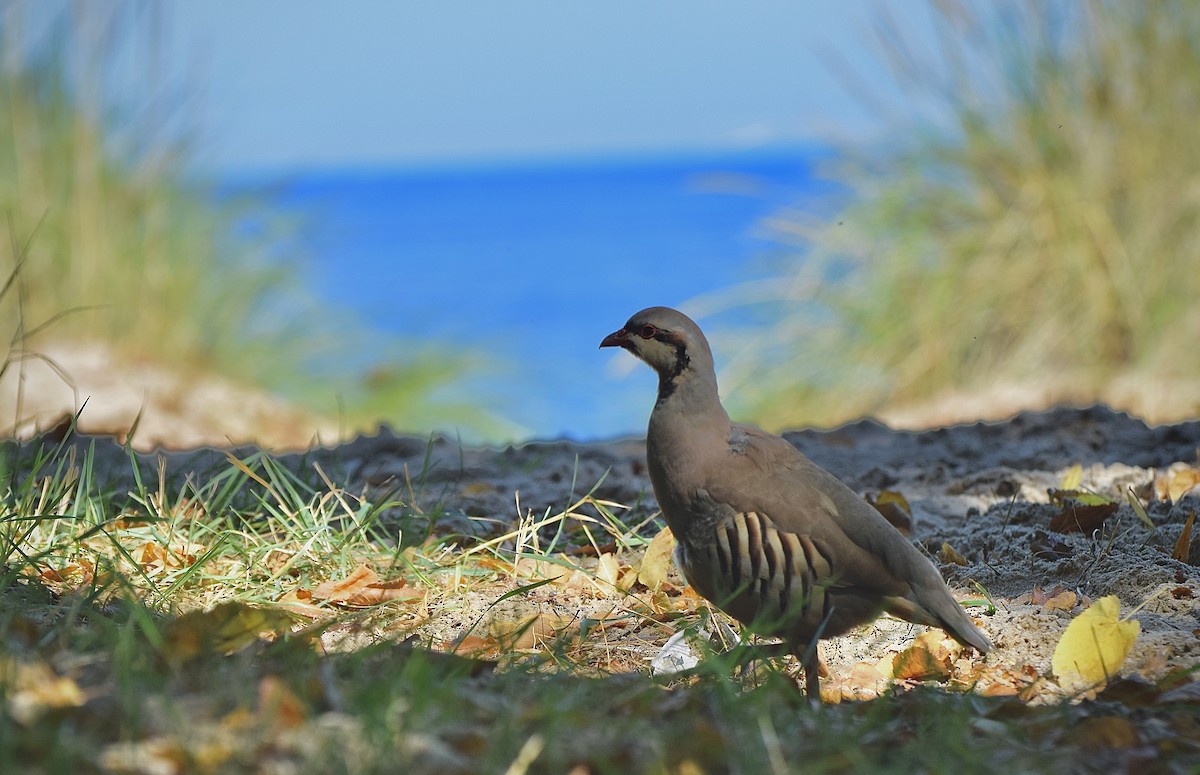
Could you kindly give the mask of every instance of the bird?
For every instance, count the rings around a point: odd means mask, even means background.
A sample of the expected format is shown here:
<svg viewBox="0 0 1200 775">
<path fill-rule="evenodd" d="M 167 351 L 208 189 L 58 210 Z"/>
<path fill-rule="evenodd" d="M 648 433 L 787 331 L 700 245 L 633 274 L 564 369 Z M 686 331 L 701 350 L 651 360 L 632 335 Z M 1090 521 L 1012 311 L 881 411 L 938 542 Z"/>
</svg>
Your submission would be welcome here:
<svg viewBox="0 0 1200 775">
<path fill-rule="evenodd" d="M 646 445 L 647 469 L 659 508 L 676 540 L 675 560 L 687 582 L 703 597 L 757 634 L 780 638 L 784 649 L 797 657 L 804 671 L 804 690 L 811 702 L 820 702 L 818 640 L 842 635 L 886 612 L 910 622 L 941 628 L 956 640 L 985 654 L 994 647 L 953 597 L 934 564 L 850 487 L 813 462 L 784 439 L 751 425 L 733 422 L 721 403 L 711 349 L 698 324 L 676 309 L 658 306 L 636 312 L 620 329 L 603 338 L 599 347 L 622 347 L 654 369 L 658 376 L 658 395 L 648 422 Z"/>
</svg>

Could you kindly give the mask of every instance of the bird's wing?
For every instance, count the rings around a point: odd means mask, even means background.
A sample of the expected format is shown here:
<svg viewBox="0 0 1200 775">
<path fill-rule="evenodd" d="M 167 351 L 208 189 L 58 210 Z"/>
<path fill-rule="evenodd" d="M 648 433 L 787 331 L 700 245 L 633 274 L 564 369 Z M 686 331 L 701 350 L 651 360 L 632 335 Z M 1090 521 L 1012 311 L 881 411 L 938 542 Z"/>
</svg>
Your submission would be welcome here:
<svg viewBox="0 0 1200 775">
<path fill-rule="evenodd" d="M 828 554 L 836 584 L 846 589 L 868 591 L 881 595 L 888 610 L 906 620 L 941 626 L 961 641 L 986 653 L 992 645 L 953 599 L 936 567 L 879 513 L 841 481 L 812 462 L 783 439 L 751 426 L 734 426 L 727 473 L 718 478 L 729 485 L 712 494 L 738 510 L 768 514 L 780 530 L 810 535 Z"/>
<path fill-rule="evenodd" d="M 738 512 L 755 512 L 766 516 L 782 531 L 809 536 L 830 559 L 834 575 L 831 581 L 832 588 L 857 589 L 884 596 L 904 596 L 910 591 L 906 571 L 915 549 L 877 512 L 840 481 L 807 459 L 786 441 L 753 426 L 734 426 L 728 458 L 709 473 L 707 490 L 712 498 Z"/>
</svg>

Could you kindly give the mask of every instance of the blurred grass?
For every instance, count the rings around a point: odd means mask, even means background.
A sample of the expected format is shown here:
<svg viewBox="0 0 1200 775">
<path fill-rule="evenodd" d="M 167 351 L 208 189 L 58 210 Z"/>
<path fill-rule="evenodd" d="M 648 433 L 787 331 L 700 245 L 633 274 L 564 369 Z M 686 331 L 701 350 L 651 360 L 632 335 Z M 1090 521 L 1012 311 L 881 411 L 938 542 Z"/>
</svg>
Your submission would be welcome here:
<svg viewBox="0 0 1200 775">
<path fill-rule="evenodd" d="M 881 57 L 900 95 L 898 105 L 880 107 L 888 141 L 870 151 L 847 147 L 827 172 L 849 190 L 846 207 L 827 219 L 782 212 L 767 227 L 804 248 L 785 268 L 784 290 L 762 305 L 774 314 L 772 327 L 734 360 L 727 382 L 756 416 L 772 425 L 831 424 L 897 407 L 935 402 L 950 394 L 983 394 L 1023 385 L 1046 401 L 1103 402 L 1161 420 L 1196 414 L 1200 358 L 1200 147 L 1194 122 L 1200 103 L 1200 6 L 1189 2 L 1018 3 L 986 6 L 946 0 L 926 4 L 933 32 L 923 31 L 912 8 L 899 23 L 880 12 L 877 29 Z M 883 95 L 866 87 L 869 99 L 882 104 Z"/>
<path fill-rule="evenodd" d="M 198 96 L 169 82 L 161 52 L 164 10 L 154 4 L 38 4 L 17 2 L 0 9 L 0 273 L 14 284 L 0 299 L 0 329 L 13 340 L 8 358 L 15 360 L 49 342 L 101 343 L 123 363 L 153 363 L 186 376 L 216 374 L 290 398 L 354 431 L 386 419 L 401 428 L 455 427 L 478 431 L 500 424 L 485 412 L 445 396 L 476 356 L 453 356 L 368 333 L 368 327 L 336 309 L 325 308 L 300 287 L 299 224 L 286 220 L 253 196 L 221 194 L 194 171 L 194 129 L 188 124 L 187 105 Z"/>
</svg>

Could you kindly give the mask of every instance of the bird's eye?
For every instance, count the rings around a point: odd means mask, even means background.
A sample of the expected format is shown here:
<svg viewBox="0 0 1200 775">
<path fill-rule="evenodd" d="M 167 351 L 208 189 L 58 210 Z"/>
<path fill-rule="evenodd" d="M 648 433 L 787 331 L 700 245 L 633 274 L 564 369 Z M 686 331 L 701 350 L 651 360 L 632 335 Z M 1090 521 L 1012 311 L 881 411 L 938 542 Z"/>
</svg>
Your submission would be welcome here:
<svg viewBox="0 0 1200 775">
<path fill-rule="evenodd" d="M 645 339 L 653 338 L 656 334 L 657 330 L 655 326 L 648 324 L 644 324 L 639 331 L 639 336 Z"/>
</svg>

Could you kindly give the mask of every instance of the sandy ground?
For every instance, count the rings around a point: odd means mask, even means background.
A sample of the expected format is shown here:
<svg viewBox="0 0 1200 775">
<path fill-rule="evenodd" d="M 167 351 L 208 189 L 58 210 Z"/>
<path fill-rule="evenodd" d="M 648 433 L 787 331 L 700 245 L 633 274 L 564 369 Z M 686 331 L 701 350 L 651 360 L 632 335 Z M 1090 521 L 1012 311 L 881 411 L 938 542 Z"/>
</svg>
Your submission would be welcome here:
<svg viewBox="0 0 1200 775">
<path fill-rule="evenodd" d="M 893 430 L 869 420 L 832 430 L 786 433 L 787 440 L 863 494 L 897 491 L 907 499 L 913 515 L 912 539 L 932 556 L 959 599 L 980 598 L 979 584 L 996 602 L 994 613 L 973 607 L 973 616 L 998 647 L 986 657 L 958 655 L 951 675 L 991 693 L 1025 692 L 1035 700 L 1079 696 L 1079 687 L 1061 686 L 1049 677 L 1053 650 L 1067 625 L 1095 599 L 1116 594 L 1126 616 L 1132 609 L 1142 631 L 1120 673 L 1154 679 L 1200 663 L 1200 528 L 1181 560 L 1171 558 L 1187 517 L 1199 508 L 1200 421 L 1153 427 L 1126 415 L 1099 407 L 1020 414 L 1004 422 L 963 425 L 921 432 Z M 461 546 L 509 532 L 519 520 L 561 513 L 585 494 L 628 507 L 622 518 L 631 525 L 652 516 L 656 510 L 640 438 L 593 444 L 553 441 L 500 449 L 464 448 L 446 439 L 396 435 L 387 431 L 333 447 L 280 457 L 289 465 L 303 470 L 318 465 L 342 488 L 376 497 L 388 493 L 406 504 L 391 513 L 396 531 L 432 531 L 465 535 Z M 536 615 L 567 624 L 623 616 L 621 626 L 596 630 L 587 644 L 576 644 L 580 656 L 614 669 L 645 669 L 664 644 L 697 605 L 674 572 L 658 593 L 638 587 L 628 597 L 584 584 L 558 583 L 542 587 L 496 610 L 487 610 L 503 588 L 438 595 L 420 617 L 415 633 L 434 647 L 448 647 L 469 628 L 483 623 L 476 633 L 496 632 L 496 617 L 520 621 Z M 864 668 L 907 647 L 925 629 L 885 618 L 875 625 L 822 644 L 821 656 L 829 671 L 828 690 L 846 696 L 871 695 Z M 1116 502 L 1112 515 L 1083 531 L 1056 532 L 1050 522 L 1066 509 L 1051 502 L 1048 491 L 1060 486 L 1072 466 L 1080 466 L 1080 487 Z M 220 469 L 225 453 L 212 448 L 161 453 L 175 472 Z M 100 441 L 97 452 L 111 477 L 128 477 L 129 459 L 115 443 Z M 629 580 L 641 561 L 636 552 L 625 552 L 611 571 Z M 514 572 L 509 587 L 562 570 L 552 567 Z M 1154 529 L 1147 528 L 1129 504 L 1130 493 L 1146 506 Z M 156 455 L 144 457 L 149 474 Z M 367 637 L 396 637 L 378 630 Z M 574 557 L 595 567 L 596 559 Z"/>
<path fill-rule="evenodd" d="M 336 441 L 337 425 L 268 394 L 213 376 L 200 376 L 183 369 L 171 369 L 158 364 L 128 362 L 101 345 L 49 342 L 27 352 L 13 351 L 0 378 L 0 428 L 7 437 L 28 438 L 69 421 L 78 413 L 78 429 L 85 433 L 114 435 L 124 440 L 130 428 L 135 428 L 133 446 L 144 451 L 160 447 L 187 449 L 210 445 L 231 445 L 257 441 L 270 448 L 303 449 L 318 441 Z"/>
</svg>

